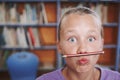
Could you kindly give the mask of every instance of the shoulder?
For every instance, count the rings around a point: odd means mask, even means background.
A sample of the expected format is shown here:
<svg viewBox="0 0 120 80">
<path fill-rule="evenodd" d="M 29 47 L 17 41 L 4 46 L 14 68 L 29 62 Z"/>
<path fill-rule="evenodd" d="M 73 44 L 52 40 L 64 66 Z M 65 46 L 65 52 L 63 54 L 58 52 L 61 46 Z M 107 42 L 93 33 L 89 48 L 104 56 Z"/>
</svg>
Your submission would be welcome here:
<svg viewBox="0 0 120 80">
<path fill-rule="evenodd" d="M 107 69 L 100 68 L 101 72 L 101 80 L 120 80 L 120 73 L 119 72 Z"/>
<path fill-rule="evenodd" d="M 54 71 L 53 71 L 42 75 L 37 78 L 36 80 L 64 80 L 63 75 L 62 77 L 61 69 L 59 69 Z"/>
</svg>

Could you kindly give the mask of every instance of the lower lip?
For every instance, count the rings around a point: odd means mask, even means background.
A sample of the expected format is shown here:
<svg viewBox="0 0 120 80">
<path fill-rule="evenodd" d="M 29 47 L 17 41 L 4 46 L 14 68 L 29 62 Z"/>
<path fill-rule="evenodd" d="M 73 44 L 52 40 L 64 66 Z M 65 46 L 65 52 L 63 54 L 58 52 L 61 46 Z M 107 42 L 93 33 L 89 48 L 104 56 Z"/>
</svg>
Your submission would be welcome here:
<svg viewBox="0 0 120 80">
<path fill-rule="evenodd" d="M 83 59 L 78 60 L 79 64 L 84 65 L 88 63 L 89 61 L 89 60 L 85 58 L 81 58 Z"/>
</svg>

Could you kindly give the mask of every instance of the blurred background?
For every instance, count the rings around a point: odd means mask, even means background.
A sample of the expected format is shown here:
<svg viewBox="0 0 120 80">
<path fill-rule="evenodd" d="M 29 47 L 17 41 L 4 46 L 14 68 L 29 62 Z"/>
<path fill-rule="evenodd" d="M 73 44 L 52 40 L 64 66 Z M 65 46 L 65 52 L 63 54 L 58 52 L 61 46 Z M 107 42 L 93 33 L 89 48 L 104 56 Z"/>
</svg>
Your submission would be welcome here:
<svg viewBox="0 0 120 80">
<path fill-rule="evenodd" d="M 60 18 L 65 11 L 70 8 L 73 7 L 85 6 L 90 8 L 97 12 L 101 18 L 102 23 L 104 28 L 104 38 L 105 40 L 104 45 L 105 43 L 104 48 L 105 54 L 100 56 L 100 57 L 97 64 L 103 67 L 114 70 L 119 71 L 120 71 L 120 20 L 120 1 L 118 0 L 0 0 L 0 80 L 10 80 L 10 76 L 8 71 L 8 67 L 6 64 L 6 62 L 9 56 L 17 52 L 21 52 L 26 51 L 31 52 L 37 56 L 39 60 L 39 64 L 36 77 L 48 72 L 52 71 L 61 67 L 64 66 L 64 61 L 60 54 L 59 53 L 56 46 L 57 36 L 58 23 Z"/>
</svg>

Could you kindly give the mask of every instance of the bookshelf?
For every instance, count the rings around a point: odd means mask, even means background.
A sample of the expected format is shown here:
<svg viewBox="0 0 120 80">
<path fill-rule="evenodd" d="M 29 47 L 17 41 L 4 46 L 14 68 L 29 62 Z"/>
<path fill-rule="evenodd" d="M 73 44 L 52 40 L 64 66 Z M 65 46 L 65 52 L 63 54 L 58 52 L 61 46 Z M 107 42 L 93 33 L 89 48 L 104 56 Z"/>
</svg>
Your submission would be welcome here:
<svg viewBox="0 0 120 80">
<path fill-rule="evenodd" d="M 111 13 L 107 15 L 109 20 L 108 22 L 103 24 L 103 25 L 105 29 L 105 43 L 104 47 L 105 51 L 106 54 L 99 59 L 98 63 L 101 64 L 105 65 L 106 64 L 109 66 L 114 66 L 114 69 L 118 71 L 119 69 L 119 67 L 118 67 L 120 63 L 119 61 L 120 57 L 119 58 L 120 52 L 120 5 L 119 1 L 115 0 L 116 1 L 98 1 L 96 0 L 92 1 L 80 0 L 82 1 L 76 0 L 6 0 L 2 1 L 0 0 L 0 4 L 1 3 L 5 2 L 3 3 L 8 4 L 10 3 L 21 4 L 19 5 L 23 4 L 25 5 L 26 3 L 30 4 L 34 3 L 35 4 L 40 3 L 44 3 L 45 8 L 47 15 L 48 22 L 47 23 L 44 19 L 43 23 L 37 23 L 33 24 L 29 23 L 12 23 L 14 24 L 8 23 L 0 23 L 0 28 L 4 28 L 5 26 L 9 28 L 13 28 L 17 29 L 19 27 L 23 27 L 24 29 L 28 29 L 29 27 L 33 28 L 37 28 L 39 32 L 41 39 L 40 37 L 41 45 L 39 46 L 30 48 L 32 47 L 29 46 L 24 48 L 22 47 L 16 46 L 18 47 L 10 47 L 0 46 L 0 51 L 2 52 L 6 51 L 4 50 L 10 51 L 10 55 L 12 52 L 19 51 L 30 51 L 36 54 L 36 55 L 41 59 L 39 60 L 43 62 L 39 64 L 43 66 L 43 68 L 40 69 L 47 69 L 49 68 L 47 67 L 44 68 L 44 65 L 47 66 L 51 66 L 51 69 L 56 69 L 61 67 L 62 65 L 63 67 L 63 60 L 60 54 L 58 53 L 57 48 L 55 44 L 56 44 L 57 36 L 57 32 L 59 19 L 61 15 L 61 10 L 63 7 L 76 6 L 81 2 L 82 3 L 87 3 L 102 4 L 107 4 L 108 6 L 112 6 L 110 10 L 107 12 L 110 12 Z M 0 72 L 1 71 L 5 69 L 0 68 Z M 104 58 L 108 57 L 108 60 Z M 112 13 L 109 11 L 113 10 Z M 111 15 L 114 15 L 112 18 Z M 50 59 L 47 57 L 51 57 Z M 113 60 L 110 59 L 112 58 Z M 23 7 L 22 9 L 24 9 Z"/>
<path fill-rule="evenodd" d="M 7 46 L 7 47 L 3 45 L 1 46 L 0 47 L 1 52 L 4 52 L 6 49 L 6 51 L 10 51 L 12 53 L 18 51 L 30 51 L 34 53 L 39 57 L 40 57 L 40 65 L 45 65 L 42 63 L 47 62 L 47 63 L 49 62 L 53 62 L 48 64 L 52 66 L 51 67 L 51 69 L 54 69 L 58 67 L 56 66 L 55 65 L 60 64 L 56 62 L 55 63 L 57 55 L 56 44 L 55 46 L 56 42 L 55 43 L 56 39 L 56 33 L 57 29 L 56 31 L 57 21 L 57 1 L 53 0 L 45 0 L 41 1 L 37 0 L 36 1 L 31 0 L 27 0 L 27 2 L 23 0 L 24 1 L 20 0 L 9 0 L 11 1 L 3 0 L 5 1 L 0 1 L 2 5 L 3 3 L 8 4 L 14 2 L 17 6 L 22 4 L 26 5 L 27 3 L 32 5 L 33 4 L 39 4 L 36 2 L 43 3 L 44 3 L 45 8 L 47 14 L 48 13 L 50 14 L 48 15 L 47 16 L 48 22 L 43 21 L 43 23 L 38 23 L 34 24 L 24 23 L 23 24 L 19 22 L 13 24 L 9 23 L 0 23 L 0 28 L 4 28 L 6 26 L 8 28 L 13 28 L 18 29 L 16 28 L 21 27 L 25 29 L 32 28 L 37 28 L 39 31 L 40 37 L 42 37 L 41 40 L 41 45 L 39 46 L 35 46 L 31 48 L 30 46 L 26 47 L 16 46 Z M 6 69 L 0 67 L 0 71 L 5 71 Z M 44 69 L 48 69 L 51 66 L 47 67 Z M 45 67 L 41 68 L 40 70 L 43 69 Z M 54 67 L 53 65 L 52 65 L 50 64 L 54 64 Z M 2 53 L 1 53 L 2 55 L 4 54 Z M 52 58 L 47 58 L 50 57 Z M 43 12 L 42 14 L 44 14 Z M 44 17 L 43 15 L 42 17 Z M 33 2 L 35 3 L 32 3 Z M 53 11 L 50 11 L 51 10 Z M 52 13 L 49 13 L 50 12 Z M 52 59 L 53 58 L 55 59 Z"/>
</svg>

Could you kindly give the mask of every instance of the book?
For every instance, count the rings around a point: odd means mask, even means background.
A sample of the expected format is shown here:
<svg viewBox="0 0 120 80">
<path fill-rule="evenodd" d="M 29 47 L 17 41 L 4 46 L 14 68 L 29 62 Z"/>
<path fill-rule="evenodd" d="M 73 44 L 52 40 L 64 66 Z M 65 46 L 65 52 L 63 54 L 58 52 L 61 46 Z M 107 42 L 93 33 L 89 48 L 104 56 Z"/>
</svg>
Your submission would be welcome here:
<svg viewBox="0 0 120 80">
<path fill-rule="evenodd" d="M 17 35 L 18 47 L 23 47 L 24 48 L 28 47 L 28 45 L 26 39 L 25 32 L 23 27 L 19 27 L 18 29 L 17 27 L 16 33 Z"/>
<path fill-rule="evenodd" d="M 4 27 L 3 30 L 2 34 L 4 38 L 6 45 L 5 45 L 6 47 L 9 43 L 8 39 L 9 41 L 9 38 L 5 36 L 9 36 L 7 35 L 8 33 L 7 27 Z"/>
<path fill-rule="evenodd" d="M 25 34 L 26 44 L 27 42 L 28 47 L 31 46 L 29 42 L 28 33 L 28 32 L 27 28 L 24 28 Z"/>
<path fill-rule="evenodd" d="M 103 4 L 96 4 L 96 6 L 95 10 L 100 17 L 101 21 L 103 17 L 102 11 L 102 8 Z"/>
<path fill-rule="evenodd" d="M 5 5 L 6 15 L 5 13 L 5 18 L 6 24 L 10 24 L 10 6 L 8 2 L 8 5 Z"/>
<path fill-rule="evenodd" d="M 37 6 L 36 10 L 37 8 L 37 20 L 38 22 L 36 23 L 41 24 L 43 24 L 43 19 L 42 8 L 41 3 L 38 3 Z"/>
<path fill-rule="evenodd" d="M 17 12 L 17 19 L 19 24 L 26 24 L 27 23 L 26 12 L 24 6 L 25 8 L 24 4 L 26 3 L 17 3 L 17 8 L 16 6 Z"/>
<path fill-rule="evenodd" d="M 9 47 L 16 47 L 17 43 L 16 38 L 16 32 L 14 28 L 12 28 L 4 27 L 3 30 L 3 34 L 2 32 L 6 45 L 4 46 Z"/>
<path fill-rule="evenodd" d="M 5 22 L 5 12 L 6 14 L 5 7 L 5 3 L 0 3 L 0 24 L 5 24 L 6 20 Z"/>
<path fill-rule="evenodd" d="M 9 34 L 11 38 L 11 43 L 13 43 L 9 45 L 11 46 L 12 44 L 12 47 L 16 47 L 18 43 L 17 42 L 17 38 L 16 29 L 14 28 L 8 28 L 9 30 Z"/>
<path fill-rule="evenodd" d="M 25 9 L 27 18 L 27 24 L 32 24 L 32 12 L 30 4 L 26 3 L 25 5 Z"/>
<path fill-rule="evenodd" d="M 17 23 L 17 17 L 16 4 L 14 3 L 10 3 L 9 6 L 10 4 L 9 8 L 10 6 L 9 10 L 10 8 L 10 23 L 13 24 Z"/>
<path fill-rule="evenodd" d="M 28 29 L 28 34 L 29 32 L 30 39 L 32 43 L 32 46 L 35 46 L 35 39 L 32 28 L 30 26 Z"/>
<path fill-rule="evenodd" d="M 37 8 L 36 4 L 32 4 L 31 6 L 32 14 L 31 12 L 32 20 L 32 24 L 37 24 L 38 21 L 37 16 L 37 10 L 36 6 Z"/>
<path fill-rule="evenodd" d="M 38 32 L 38 28 L 32 28 L 33 34 L 35 39 L 35 43 L 34 47 L 40 47 L 41 46 L 40 41 L 40 37 L 38 36 L 40 36 Z"/>
<path fill-rule="evenodd" d="M 44 3 L 42 1 L 41 4 L 42 10 L 43 20 L 46 25 L 48 22 L 47 15 Z"/>
<path fill-rule="evenodd" d="M 101 10 L 102 14 L 102 22 L 103 24 L 108 23 L 108 19 L 107 21 L 108 15 L 108 6 L 105 4 L 103 4 L 102 7 L 102 12 Z"/>
<path fill-rule="evenodd" d="M 27 11 L 23 10 L 23 14 L 20 15 L 20 22 L 18 23 L 23 24 L 27 24 L 27 17 L 26 12 Z"/>
<path fill-rule="evenodd" d="M 39 15 L 40 16 L 39 21 L 39 22 L 37 23 L 42 24 L 44 23 L 43 19 L 43 15 L 41 11 Z"/>
<path fill-rule="evenodd" d="M 3 33 L 3 28 L 0 28 L 0 47 L 4 46 L 5 44 L 5 42 L 4 37 L 2 33 Z"/>
<path fill-rule="evenodd" d="M 26 35 L 27 33 L 27 37 L 30 49 L 33 49 L 33 47 L 30 35 L 28 31 L 27 31 Z"/>
<path fill-rule="evenodd" d="M 16 10 L 17 8 L 17 13 L 22 14 L 23 14 L 23 10 L 25 10 L 25 3 L 17 3 L 16 7 L 17 5 Z"/>
<path fill-rule="evenodd" d="M 4 36 L 1 34 L 0 35 L 0 47 L 4 46 L 5 44 Z"/>
<path fill-rule="evenodd" d="M 83 3 L 79 3 L 76 7 L 83 7 Z"/>
</svg>

